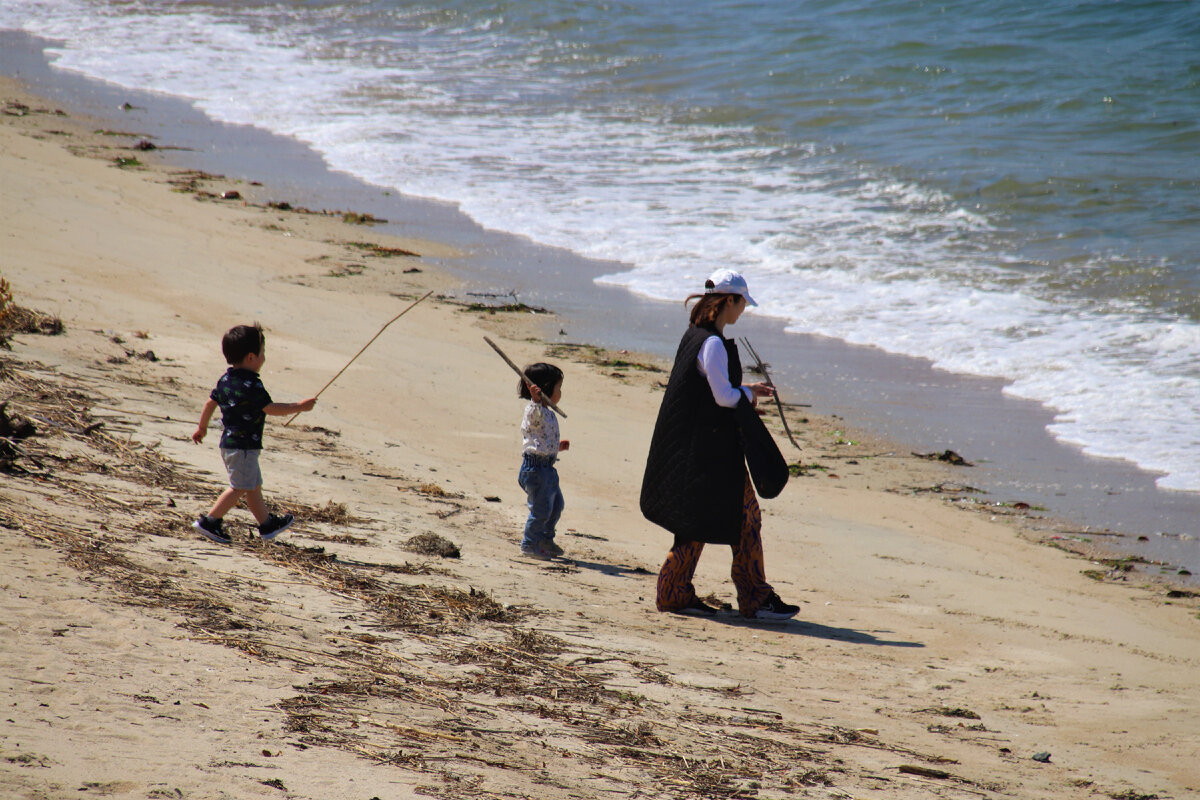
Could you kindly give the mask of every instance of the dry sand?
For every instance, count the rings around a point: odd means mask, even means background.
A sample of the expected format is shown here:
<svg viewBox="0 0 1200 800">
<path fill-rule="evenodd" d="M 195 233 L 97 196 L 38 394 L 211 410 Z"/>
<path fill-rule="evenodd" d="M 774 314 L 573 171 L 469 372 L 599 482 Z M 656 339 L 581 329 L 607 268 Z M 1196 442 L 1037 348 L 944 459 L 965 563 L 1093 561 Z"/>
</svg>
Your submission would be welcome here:
<svg viewBox="0 0 1200 800">
<path fill-rule="evenodd" d="M 60 114 L 7 80 L 0 83 L 0 270 L 21 306 L 62 319 L 63 335 L 18 334 L 0 358 L 0 399 L 38 428 L 1 458 L 0 678 L 9 708 L 0 718 L 0 795 L 6 798 L 540 798 L 880 797 L 1183 798 L 1200 794 L 1200 621 L 1195 597 L 1157 585 L 1130 585 L 1100 563 L 1037 543 L 1056 535 L 1050 524 L 1013 509 L 971 509 L 925 489 L 969 481 L 969 471 L 919 460 L 865 434 L 789 411 L 805 452 L 784 451 L 809 468 L 764 508 L 768 575 L 783 598 L 803 604 L 798 620 L 776 626 L 660 615 L 653 608 L 655 574 L 670 540 L 637 512 L 639 478 L 664 375 L 648 357 L 541 343 L 543 316 L 469 311 L 462 288 L 422 260 L 455 255 L 437 242 L 390 240 L 338 216 L 268 208 L 271 188 L 182 174 L 135 147 L 137 136 L 96 134 L 97 122 Z M 264 469 L 268 502 L 297 513 L 298 525 L 275 544 L 252 542 L 244 508 L 228 518 L 239 538 L 231 548 L 209 544 L 189 527 L 222 488 L 214 435 L 201 447 L 189 441 L 201 404 L 223 368 L 218 338 L 232 324 L 259 319 L 269 332 L 265 384 L 278 401 L 298 400 L 322 386 L 396 311 L 430 289 L 437 293 L 393 326 L 293 425 L 269 421 Z M 559 465 L 568 504 L 559 538 L 570 559 L 548 564 L 516 557 L 524 502 L 515 480 L 521 410 L 512 375 L 481 338 L 492 335 L 517 360 L 554 359 L 565 366 L 562 430 L 573 446 Z M 696 587 L 718 601 L 732 601 L 728 551 L 714 546 L 703 557 Z M 462 558 L 445 558 L 405 548 L 423 534 L 456 544 Z"/>
</svg>

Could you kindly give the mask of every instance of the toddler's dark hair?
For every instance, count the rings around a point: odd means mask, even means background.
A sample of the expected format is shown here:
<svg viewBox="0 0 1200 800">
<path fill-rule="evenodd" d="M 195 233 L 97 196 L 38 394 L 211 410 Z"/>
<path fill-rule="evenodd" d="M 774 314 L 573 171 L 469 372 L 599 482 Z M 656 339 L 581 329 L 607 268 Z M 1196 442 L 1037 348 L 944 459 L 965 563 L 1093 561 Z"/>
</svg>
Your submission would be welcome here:
<svg viewBox="0 0 1200 800">
<path fill-rule="evenodd" d="M 524 367 L 525 374 L 538 386 L 544 396 L 548 397 L 562 380 L 564 376 L 561 369 L 551 364 L 539 362 Z M 525 381 L 519 379 L 518 393 L 521 398 L 531 399 L 531 393 Z"/>
<path fill-rule="evenodd" d="M 252 325 L 238 325 L 227 331 L 222 340 L 222 352 L 228 364 L 233 365 L 240 363 L 250 354 L 261 354 L 266 339 L 261 325 L 257 322 Z"/>
</svg>

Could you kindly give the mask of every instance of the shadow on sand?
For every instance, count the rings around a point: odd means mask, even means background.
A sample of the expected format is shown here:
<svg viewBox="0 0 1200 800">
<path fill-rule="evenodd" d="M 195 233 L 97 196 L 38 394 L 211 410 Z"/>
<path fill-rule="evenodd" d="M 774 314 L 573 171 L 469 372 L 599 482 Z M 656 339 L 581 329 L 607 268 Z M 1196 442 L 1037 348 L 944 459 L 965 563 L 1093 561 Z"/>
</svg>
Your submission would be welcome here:
<svg viewBox="0 0 1200 800">
<path fill-rule="evenodd" d="M 716 622 L 737 627 L 753 628 L 774 631 L 786 634 L 858 644 L 880 646 L 916 648 L 924 648 L 924 643 L 880 638 L 875 634 L 888 632 L 870 632 L 853 629 L 833 627 L 797 619 L 777 621 L 750 620 L 742 617 L 735 612 L 722 612 L 711 620 Z"/>
<path fill-rule="evenodd" d="M 778 621 L 751 620 L 741 617 L 737 612 L 726 609 L 713 618 L 688 618 L 701 620 L 706 619 L 731 626 L 763 629 L 793 635 L 864 645 L 915 648 L 924 648 L 924 643 L 880 638 L 876 633 L 890 633 L 885 631 L 870 632 L 854 629 L 833 627 L 797 619 Z M 616 577 L 635 576 L 651 576 L 655 574 L 642 567 L 587 561 L 567 557 L 544 563 L 544 567 L 550 570 L 569 571 L 573 569 L 585 569 Z"/>
<path fill-rule="evenodd" d="M 567 557 L 553 562 L 548 562 L 546 566 L 572 567 L 594 571 L 602 574 L 620 577 L 627 576 L 654 576 L 654 574 L 642 567 L 633 567 L 628 565 L 586 561 Z"/>
</svg>

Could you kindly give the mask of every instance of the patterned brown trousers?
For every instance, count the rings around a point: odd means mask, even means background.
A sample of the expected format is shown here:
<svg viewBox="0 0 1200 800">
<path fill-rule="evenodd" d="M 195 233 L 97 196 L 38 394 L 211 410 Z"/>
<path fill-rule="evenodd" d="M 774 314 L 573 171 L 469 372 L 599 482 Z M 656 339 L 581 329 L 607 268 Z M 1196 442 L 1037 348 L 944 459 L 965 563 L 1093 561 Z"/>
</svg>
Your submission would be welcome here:
<svg viewBox="0 0 1200 800">
<path fill-rule="evenodd" d="M 743 616 L 750 617 L 766 600 L 773 588 L 766 582 L 761 535 L 761 513 L 751 481 L 747 473 L 745 480 L 744 500 L 740 540 L 733 548 L 731 576 L 736 588 L 739 610 Z M 692 581 L 699 558 L 705 546 L 703 542 L 677 540 L 663 564 L 658 577 L 656 605 L 659 611 L 667 612 L 678 611 L 689 606 L 697 597 Z"/>
</svg>

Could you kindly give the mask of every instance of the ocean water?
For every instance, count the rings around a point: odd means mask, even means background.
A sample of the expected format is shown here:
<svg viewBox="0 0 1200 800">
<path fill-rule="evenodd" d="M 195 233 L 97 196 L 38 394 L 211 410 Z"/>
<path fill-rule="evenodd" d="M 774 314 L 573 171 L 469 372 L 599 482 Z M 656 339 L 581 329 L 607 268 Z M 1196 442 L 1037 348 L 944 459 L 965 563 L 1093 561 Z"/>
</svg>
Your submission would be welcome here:
<svg viewBox="0 0 1200 800">
<path fill-rule="evenodd" d="M 783 320 L 789 329 L 924 358 L 949 372 L 1005 379 L 1007 392 L 1052 408 L 1051 435 L 1096 456 L 1126 459 L 1157 475 L 1159 488 L 1200 493 L 1200 78 L 1200 14 L 1185 2 L 924 2 L 768 0 L 760 3 L 662 0 L 505 2 L 303 1 L 2 0 L 0 26 L 55 40 L 54 66 L 124 86 L 184 97 L 216 120 L 257 126 L 307 142 L 334 168 L 401 193 L 451 202 L 484 226 L 622 265 L 597 280 L 646 296 L 675 300 L 697 290 L 714 267 L 744 270 L 763 313 Z"/>
</svg>

